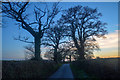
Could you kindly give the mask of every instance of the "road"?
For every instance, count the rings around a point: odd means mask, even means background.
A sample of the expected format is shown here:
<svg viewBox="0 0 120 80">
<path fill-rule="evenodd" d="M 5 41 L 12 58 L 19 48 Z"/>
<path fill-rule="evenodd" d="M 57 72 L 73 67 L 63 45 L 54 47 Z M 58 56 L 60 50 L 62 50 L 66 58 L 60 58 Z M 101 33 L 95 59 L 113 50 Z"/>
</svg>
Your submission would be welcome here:
<svg viewBox="0 0 120 80">
<path fill-rule="evenodd" d="M 62 79 L 61 80 L 65 79 L 74 80 L 74 78 L 69 64 L 64 64 L 51 76 L 50 77 L 48 80 L 52 80 L 53 78 L 56 79 L 61 78 L 58 80 Z"/>
</svg>

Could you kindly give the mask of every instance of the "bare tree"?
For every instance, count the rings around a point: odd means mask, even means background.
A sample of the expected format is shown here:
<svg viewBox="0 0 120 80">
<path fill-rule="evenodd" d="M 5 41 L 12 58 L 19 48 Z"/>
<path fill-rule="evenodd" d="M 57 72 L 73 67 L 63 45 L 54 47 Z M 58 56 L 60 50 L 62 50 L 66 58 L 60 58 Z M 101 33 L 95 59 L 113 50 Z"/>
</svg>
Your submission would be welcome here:
<svg viewBox="0 0 120 80">
<path fill-rule="evenodd" d="M 100 48 L 96 40 L 94 39 L 90 39 L 86 40 L 86 42 L 84 44 L 85 48 L 84 53 L 85 51 L 85 57 L 86 59 L 90 59 L 94 58 L 94 54 L 93 53 L 96 49 L 96 51 L 100 51 Z"/>
<path fill-rule="evenodd" d="M 60 20 L 62 24 L 63 24 L 69 28 L 69 35 L 72 39 L 73 40 L 76 47 L 80 56 L 80 59 L 85 59 L 85 44 L 86 46 L 88 41 L 89 42 L 90 39 L 90 41 L 92 40 L 96 41 L 95 36 L 99 38 L 102 37 L 104 38 L 104 36 L 107 32 L 106 28 L 105 30 L 106 26 L 105 28 L 106 23 L 103 23 L 102 20 L 101 22 L 99 18 L 102 16 L 101 13 L 98 12 L 97 9 L 93 9 L 88 7 L 89 6 L 82 7 L 84 6 L 75 6 L 75 7 L 67 9 L 68 10 L 64 10 L 64 12 Z M 92 45 L 92 43 L 89 43 L 90 44 Z"/>
<path fill-rule="evenodd" d="M 49 51 L 48 49 L 44 55 L 44 57 L 48 59 L 49 60 L 54 60 L 54 49 L 50 49 Z"/>
<path fill-rule="evenodd" d="M 73 54 L 75 54 L 77 49 L 76 49 L 74 44 L 73 41 L 68 41 L 68 42 L 61 45 L 60 44 L 59 50 L 62 56 L 63 63 L 65 61 L 66 57 L 69 57 L 69 61 L 71 62 L 71 58 L 73 57 Z"/>
<path fill-rule="evenodd" d="M 52 23 L 55 16 L 56 15 L 57 15 L 59 11 L 58 6 L 57 8 L 58 3 L 54 3 L 52 8 L 50 11 L 47 6 L 43 9 L 41 9 L 36 5 L 35 4 L 34 9 L 32 9 L 35 16 L 32 20 L 31 17 L 31 15 L 29 15 L 29 11 L 27 11 L 29 2 L 7 2 L 2 4 L 3 8 L 2 6 L 2 12 L 5 14 L 3 15 L 9 18 L 14 19 L 20 26 L 21 27 L 25 30 L 26 30 L 34 37 L 35 49 L 35 58 L 36 60 L 40 60 L 40 52 L 41 54 L 40 48 L 41 44 L 41 40 L 44 34 L 45 30 L 49 29 L 50 25 L 51 27 L 51 23 Z M 28 42 L 28 38 L 21 39 L 21 37 L 19 37 L 15 40 L 19 40 L 25 42 L 31 43 L 32 42 Z M 31 4 L 33 4 L 32 2 Z M 40 3 L 39 5 L 41 5 Z"/>
<path fill-rule="evenodd" d="M 77 56 L 76 52 L 77 54 L 77 49 L 75 47 L 73 42 L 69 41 L 68 42 L 61 44 L 57 50 L 57 57 L 58 55 L 57 59 L 59 63 L 61 61 L 65 62 L 65 59 L 69 59 L 70 63 L 72 60 L 72 58 L 77 58 L 76 56 Z M 43 56 L 49 59 L 50 60 L 54 60 L 54 48 L 51 49 L 46 51 L 45 55 Z M 75 59 L 75 60 L 76 60 L 77 59 Z"/>
<path fill-rule="evenodd" d="M 44 57 L 48 59 L 49 60 L 54 60 L 54 48 L 52 49 L 47 50 L 45 54 L 44 53 Z M 56 62 L 58 63 L 62 61 L 62 55 L 59 49 L 57 51 L 57 61 Z"/>
<path fill-rule="evenodd" d="M 34 55 L 35 53 L 34 46 L 35 45 L 31 44 L 27 46 L 24 46 L 25 50 L 25 59 L 28 60 L 32 60 L 33 58 L 33 61 L 35 56 Z"/>
<path fill-rule="evenodd" d="M 66 39 L 65 38 L 66 29 L 60 25 L 58 24 L 56 25 L 55 23 L 54 27 L 52 27 L 48 30 L 46 30 L 46 35 L 44 41 L 43 45 L 44 44 L 46 46 L 52 46 L 54 49 L 54 60 L 56 63 L 58 58 L 59 52 L 58 53 L 59 45 L 66 42 L 66 41 L 62 39 Z"/>
</svg>

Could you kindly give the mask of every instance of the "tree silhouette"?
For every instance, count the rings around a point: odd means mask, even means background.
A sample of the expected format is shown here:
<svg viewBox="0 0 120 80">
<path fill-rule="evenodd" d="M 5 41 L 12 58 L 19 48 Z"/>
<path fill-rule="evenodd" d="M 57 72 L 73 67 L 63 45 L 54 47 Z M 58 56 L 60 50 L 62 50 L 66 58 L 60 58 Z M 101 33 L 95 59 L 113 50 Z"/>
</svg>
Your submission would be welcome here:
<svg viewBox="0 0 120 80">
<path fill-rule="evenodd" d="M 44 57 L 48 59 L 49 60 L 54 60 L 54 49 L 50 49 L 46 51 L 44 55 Z"/>
<path fill-rule="evenodd" d="M 98 12 L 97 9 L 94 9 L 90 8 L 87 6 L 84 7 L 79 5 L 80 6 L 76 6 L 72 8 L 70 8 L 66 10 L 65 9 L 60 20 L 62 24 L 68 28 L 69 28 L 69 35 L 67 36 L 70 36 L 74 42 L 75 45 L 78 51 L 79 57 L 81 59 L 85 59 L 85 45 L 89 44 L 89 46 L 90 44 L 93 48 L 91 48 L 93 50 L 94 49 L 93 45 L 94 44 L 90 41 L 94 41 L 94 42 L 96 41 L 95 37 L 99 37 L 97 38 L 103 37 L 104 39 L 104 36 L 107 32 L 106 28 L 105 30 L 106 26 L 105 28 L 106 23 L 103 23 L 102 20 L 101 22 L 99 18 L 102 16 L 101 13 Z M 98 47 L 95 44 L 94 45 L 94 46 Z M 90 48 L 90 46 L 88 47 Z M 89 50 L 88 48 L 87 50 Z"/>
<path fill-rule="evenodd" d="M 29 11 L 27 11 L 28 6 L 29 2 L 5 2 L 7 3 L 2 3 L 2 11 L 6 17 L 13 19 L 18 22 L 18 23 L 20 26 L 21 27 L 25 30 L 27 30 L 34 38 L 34 42 L 33 42 L 35 45 L 35 60 L 39 60 L 41 59 L 40 54 L 41 53 L 40 48 L 41 44 L 41 40 L 44 34 L 45 30 L 49 29 L 49 26 L 50 28 L 52 21 L 53 23 L 53 17 L 54 19 L 55 15 L 57 15 L 59 11 L 58 6 L 57 8 L 58 3 L 54 3 L 52 8 L 50 11 L 47 6 L 43 9 L 41 9 L 37 6 L 35 4 L 33 11 L 33 12 L 35 16 L 35 17 L 31 19 L 31 15 L 29 15 Z M 25 42 L 31 43 L 32 42 L 28 42 L 28 38 L 21 39 L 21 37 L 19 37 L 15 40 L 19 40 Z M 44 21 L 43 19 L 44 17 Z"/>
<path fill-rule="evenodd" d="M 49 60 L 54 60 L 55 62 L 54 53 L 55 53 L 54 50 L 55 52 L 54 48 L 50 48 L 52 49 L 49 49 L 45 52 L 44 57 L 48 59 Z M 62 59 L 62 55 L 59 48 L 57 51 L 57 52 L 56 56 L 57 54 L 56 63 L 57 63 L 61 62 L 63 58 Z"/>
<path fill-rule="evenodd" d="M 66 31 L 66 29 L 58 23 L 59 24 L 55 24 L 54 27 L 49 28 L 51 29 L 46 30 L 46 35 L 44 41 L 43 45 L 44 44 L 46 46 L 52 46 L 54 49 L 54 61 L 57 62 L 57 61 L 60 56 L 57 55 L 59 55 L 58 48 L 59 50 L 59 45 L 66 42 L 67 41 L 62 40 L 65 39 Z"/>
<path fill-rule="evenodd" d="M 68 42 L 61 45 L 60 44 L 59 50 L 62 56 L 63 63 L 68 56 L 69 58 L 70 63 L 71 62 L 71 58 L 72 58 L 75 53 L 76 55 L 76 49 L 73 42 L 72 41 L 68 41 Z"/>
<path fill-rule="evenodd" d="M 85 58 L 88 59 L 92 59 L 94 57 L 93 52 L 95 50 L 99 51 L 100 49 L 100 48 L 97 42 L 95 42 L 97 41 L 93 39 L 89 39 L 85 41 L 87 42 L 83 43 L 86 45 L 84 45 L 85 47 L 85 51 L 84 49 L 85 53 Z"/>
<path fill-rule="evenodd" d="M 24 46 L 25 50 L 25 59 L 27 60 L 29 60 L 32 59 L 30 60 L 34 59 L 35 54 L 34 56 L 35 53 L 34 46 L 35 45 L 31 44 L 27 46 Z"/>
<path fill-rule="evenodd" d="M 72 60 L 71 58 L 76 58 L 77 53 L 76 55 L 77 49 L 75 47 L 73 42 L 68 41 L 68 42 L 61 44 L 57 50 L 57 54 L 58 58 L 57 56 L 58 62 L 62 61 L 65 62 L 65 59 L 69 59 L 70 63 Z M 52 49 L 48 49 L 45 54 L 44 57 L 48 58 L 50 60 L 54 60 L 54 48 L 50 48 Z"/>
</svg>

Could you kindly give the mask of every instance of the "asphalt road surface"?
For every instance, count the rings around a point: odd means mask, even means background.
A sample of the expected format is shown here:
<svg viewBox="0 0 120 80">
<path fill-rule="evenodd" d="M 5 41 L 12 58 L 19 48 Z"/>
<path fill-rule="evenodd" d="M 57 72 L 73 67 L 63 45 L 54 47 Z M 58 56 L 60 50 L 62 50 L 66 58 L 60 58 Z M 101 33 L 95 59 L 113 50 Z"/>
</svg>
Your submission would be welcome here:
<svg viewBox="0 0 120 80">
<path fill-rule="evenodd" d="M 50 76 L 48 80 L 57 79 L 58 79 L 58 78 L 62 80 L 65 79 L 73 80 L 74 78 L 69 64 L 64 64 L 51 76 Z"/>
</svg>

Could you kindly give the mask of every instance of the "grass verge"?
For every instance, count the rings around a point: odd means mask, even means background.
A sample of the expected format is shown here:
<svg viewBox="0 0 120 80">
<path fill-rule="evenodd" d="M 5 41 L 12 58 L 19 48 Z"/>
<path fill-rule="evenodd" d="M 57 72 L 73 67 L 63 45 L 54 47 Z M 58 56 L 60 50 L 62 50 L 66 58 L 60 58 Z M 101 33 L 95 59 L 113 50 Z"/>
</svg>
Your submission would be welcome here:
<svg viewBox="0 0 120 80">
<path fill-rule="evenodd" d="M 62 64 L 56 64 L 55 62 L 49 61 L 2 61 L 2 78 L 3 80 L 14 79 L 39 79 L 43 78 L 46 79 L 56 71 L 61 65 Z"/>
<path fill-rule="evenodd" d="M 79 80 L 77 79 L 84 80 L 100 80 L 98 78 L 93 75 L 87 74 L 84 70 L 79 68 L 78 66 L 71 64 L 70 65 L 71 69 L 73 73 L 75 80 Z"/>
<path fill-rule="evenodd" d="M 86 60 L 82 60 L 76 61 L 71 63 L 71 68 L 76 79 L 77 78 L 82 78 L 84 74 L 86 74 L 87 72 L 88 80 L 93 80 L 93 79 L 97 80 L 95 79 L 100 80 L 105 80 L 103 79 L 107 80 L 105 79 L 109 80 L 107 79 L 117 80 L 115 79 L 119 80 L 118 79 L 120 80 L 120 75 L 119 77 L 120 73 L 120 68 L 119 70 L 120 62 L 119 63 L 120 59 L 114 58 L 116 59 L 100 59 Z"/>
</svg>

